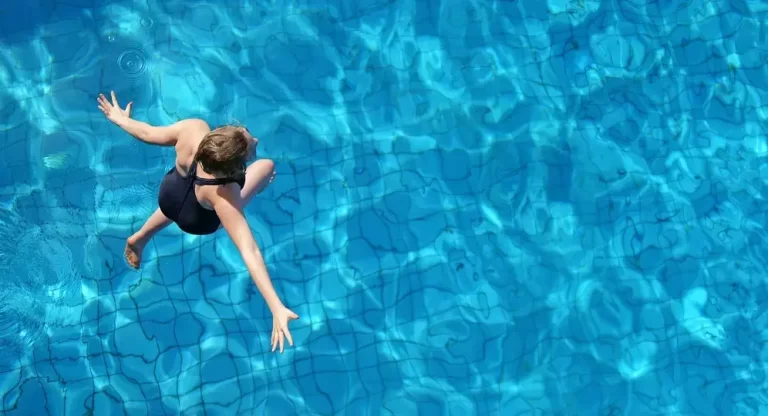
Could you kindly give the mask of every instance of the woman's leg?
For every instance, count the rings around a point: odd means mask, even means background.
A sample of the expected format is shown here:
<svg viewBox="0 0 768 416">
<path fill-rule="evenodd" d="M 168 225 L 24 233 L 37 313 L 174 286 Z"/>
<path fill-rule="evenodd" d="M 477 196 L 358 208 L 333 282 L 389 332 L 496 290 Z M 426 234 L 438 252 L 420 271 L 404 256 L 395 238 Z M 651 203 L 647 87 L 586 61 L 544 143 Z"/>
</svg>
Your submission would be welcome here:
<svg viewBox="0 0 768 416">
<path fill-rule="evenodd" d="M 273 180 L 275 176 L 275 165 L 273 161 L 268 159 L 260 159 L 249 165 L 246 171 L 245 185 L 241 191 L 241 196 L 244 206 L 248 204 L 253 198 L 256 195 L 265 189 Z"/>
<path fill-rule="evenodd" d="M 134 268 L 138 269 L 140 265 L 143 250 L 148 241 L 158 232 L 173 222 L 165 216 L 158 208 L 145 223 L 140 230 L 127 239 L 125 250 L 125 257 L 128 264 Z"/>
</svg>

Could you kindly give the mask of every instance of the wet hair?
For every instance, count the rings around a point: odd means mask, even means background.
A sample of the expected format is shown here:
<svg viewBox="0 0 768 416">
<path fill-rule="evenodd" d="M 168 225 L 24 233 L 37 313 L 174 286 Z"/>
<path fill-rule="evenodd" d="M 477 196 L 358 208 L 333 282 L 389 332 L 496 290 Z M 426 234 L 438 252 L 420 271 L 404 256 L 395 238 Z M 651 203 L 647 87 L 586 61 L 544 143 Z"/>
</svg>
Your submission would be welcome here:
<svg viewBox="0 0 768 416">
<path fill-rule="evenodd" d="M 245 135 L 243 127 L 232 125 L 225 125 L 217 128 L 208 133 L 201 142 L 195 156 L 195 160 L 200 163 L 204 171 L 210 174 L 220 176 L 231 177 L 243 175 L 245 171 L 249 152 L 249 140 Z"/>
</svg>

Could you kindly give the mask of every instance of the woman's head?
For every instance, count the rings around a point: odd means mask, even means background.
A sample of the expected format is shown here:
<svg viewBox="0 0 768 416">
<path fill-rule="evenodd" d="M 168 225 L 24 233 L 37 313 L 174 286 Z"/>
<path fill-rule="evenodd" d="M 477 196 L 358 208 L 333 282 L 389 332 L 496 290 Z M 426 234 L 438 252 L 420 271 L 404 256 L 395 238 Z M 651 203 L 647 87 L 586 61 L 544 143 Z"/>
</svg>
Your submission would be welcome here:
<svg viewBox="0 0 768 416">
<path fill-rule="evenodd" d="M 247 161 L 255 152 L 255 148 L 258 141 L 248 132 L 247 128 L 229 125 L 215 128 L 205 136 L 199 146 L 194 159 L 201 164 L 204 171 L 215 176 L 236 176 L 242 174 L 245 170 Z"/>
</svg>

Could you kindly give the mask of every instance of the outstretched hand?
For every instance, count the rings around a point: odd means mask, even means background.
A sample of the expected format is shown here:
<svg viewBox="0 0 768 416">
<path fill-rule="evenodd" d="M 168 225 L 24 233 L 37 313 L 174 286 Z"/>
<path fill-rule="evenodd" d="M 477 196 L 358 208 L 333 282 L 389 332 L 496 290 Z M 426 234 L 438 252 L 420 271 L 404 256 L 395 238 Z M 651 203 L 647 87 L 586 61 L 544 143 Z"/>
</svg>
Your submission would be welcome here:
<svg viewBox="0 0 768 416">
<path fill-rule="evenodd" d="M 282 308 L 273 314 L 273 328 L 271 341 L 272 345 L 272 352 L 274 352 L 279 345 L 280 349 L 280 353 L 283 353 L 285 338 L 287 338 L 290 345 L 293 346 L 293 340 L 288 327 L 288 322 L 294 319 L 298 319 L 298 315 L 287 308 L 281 307 Z"/>
<path fill-rule="evenodd" d="M 103 94 L 99 94 L 97 100 L 99 104 L 99 108 L 109 120 L 115 123 L 121 118 L 130 118 L 131 109 L 132 109 L 133 102 L 128 103 L 125 109 L 121 109 L 118 102 L 114 91 L 111 91 L 111 104 Z"/>
</svg>

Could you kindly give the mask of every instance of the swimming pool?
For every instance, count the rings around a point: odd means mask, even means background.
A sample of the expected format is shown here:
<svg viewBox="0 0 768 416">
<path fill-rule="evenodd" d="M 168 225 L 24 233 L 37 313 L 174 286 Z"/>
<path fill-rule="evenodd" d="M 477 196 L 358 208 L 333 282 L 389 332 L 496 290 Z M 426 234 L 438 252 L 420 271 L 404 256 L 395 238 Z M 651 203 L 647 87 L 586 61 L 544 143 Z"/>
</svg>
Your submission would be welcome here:
<svg viewBox="0 0 768 416">
<path fill-rule="evenodd" d="M 766 255 L 764 195 L 767 180 L 765 118 L 766 7 L 755 1 L 417 1 L 115 2 L 93 9 L 89 1 L 36 0 L 0 6 L 0 309 L 0 390 L 6 414 L 68 414 L 470 415 L 766 414 Z M 282 355 L 269 353 L 270 316 L 227 236 L 183 237 L 175 225 L 160 233 L 145 251 L 142 271 L 130 271 L 121 260 L 124 241 L 155 208 L 157 186 L 174 152 L 141 144 L 107 122 L 96 108 L 96 94 L 114 89 L 123 102 L 134 101 L 134 117 L 156 124 L 200 116 L 215 125 L 238 119 L 260 138 L 261 155 L 276 160 L 278 178 L 247 210 L 281 297 L 302 318 L 291 326 L 297 344 Z"/>
</svg>

